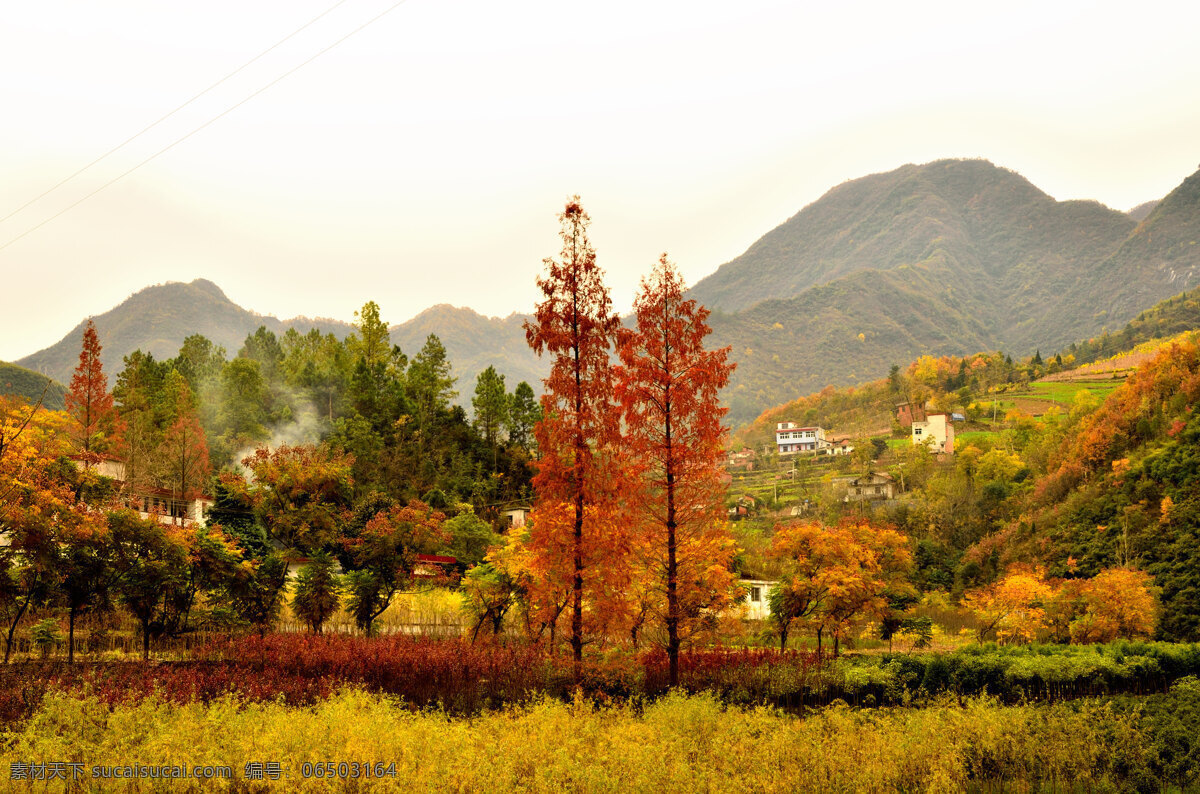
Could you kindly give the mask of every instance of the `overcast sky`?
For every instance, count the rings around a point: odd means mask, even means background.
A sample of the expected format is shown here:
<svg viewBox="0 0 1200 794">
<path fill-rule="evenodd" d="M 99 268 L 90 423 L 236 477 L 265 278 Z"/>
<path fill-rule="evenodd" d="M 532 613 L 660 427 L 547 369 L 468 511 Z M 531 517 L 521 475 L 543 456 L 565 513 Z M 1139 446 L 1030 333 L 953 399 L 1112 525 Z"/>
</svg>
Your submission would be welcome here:
<svg viewBox="0 0 1200 794">
<path fill-rule="evenodd" d="M 384 320 L 398 323 L 439 302 L 500 316 L 531 310 L 542 258 L 558 253 L 556 214 L 571 193 L 581 194 L 617 308 L 628 309 L 638 280 L 665 249 L 692 284 L 841 181 L 945 157 L 983 157 L 1019 172 L 1057 199 L 1093 198 L 1121 211 L 1169 192 L 1200 164 L 1200 3 L 861 3 L 503 0 L 407 0 L 332 49 L 224 115 L 217 117 L 396 3 L 390 0 L 296 0 L 286 3 L 38 0 L 4 5 L 0 33 L 0 218 L 178 106 L 331 7 L 328 14 L 182 111 L 48 196 L 0 223 L 4 305 L 0 315 L 0 360 L 13 360 L 54 343 L 86 315 L 103 313 L 148 284 L 208 277 L 243 307 L 284 318 L 302 314 L 348 320 L 367 299 L 380 303 Z M 210 121 L 187 140 L 40 228 L 28 230 Z"/>
</svg>

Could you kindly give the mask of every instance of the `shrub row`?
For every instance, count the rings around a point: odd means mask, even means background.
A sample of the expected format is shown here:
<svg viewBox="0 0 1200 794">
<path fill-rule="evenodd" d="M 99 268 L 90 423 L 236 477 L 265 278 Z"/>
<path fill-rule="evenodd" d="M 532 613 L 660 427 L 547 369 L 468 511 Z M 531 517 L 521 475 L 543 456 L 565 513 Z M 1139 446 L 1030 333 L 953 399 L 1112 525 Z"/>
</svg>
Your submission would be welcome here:
<svg viewBox="0 0 1200 794">
<path fill-rule="evenodd" d="M 402 698 L 412 708 L 438 707 L 449 713 L 466 714 L 532 700 L 539 695 L 570 700 L 575 687 L 570 658 L 545 656 L 536 646 L 471 643 L 458 639 L 433 640 L 395 635 L 373 639 L 348 636 L 272 635 L 210 645 L 182 662 L 25 663 L 0 667 L 0 724 L 12 724 L 31 715 L 48 689 L 88 692 L 107 704 L 127 702 L 153 695 L 173 703 L 208 702 L 231 693 L 246 701 L 280 700 L 289 705 L 307 705 L 325 698 L 344 685 Z M 762 649 L 698 650 L 681 655 L 680 688 L 691 693 L 707 692 L 726 704 L 765 704 L 793 708 L 825 705 L 840 699 L 852 705 L 909 705 L 948 695 L 962 698 L 986 694 L 1010 703 L 1032 700 L 1050 701 L 1120 693 L 1143 694 L 1162 692 L 1181 676 L 1200 675 L 1200 645 L 1119 642 L 1105 646 L 969 647 L 952 653 L 857 655 L 822 662 L 814 653 Z M 598 701 L 659 697 L 667 691 L 667 656 L 657 651 L 635 657 L 623 654 L 589 660 L 582 673 L 582 692 Z"/>
</svg>

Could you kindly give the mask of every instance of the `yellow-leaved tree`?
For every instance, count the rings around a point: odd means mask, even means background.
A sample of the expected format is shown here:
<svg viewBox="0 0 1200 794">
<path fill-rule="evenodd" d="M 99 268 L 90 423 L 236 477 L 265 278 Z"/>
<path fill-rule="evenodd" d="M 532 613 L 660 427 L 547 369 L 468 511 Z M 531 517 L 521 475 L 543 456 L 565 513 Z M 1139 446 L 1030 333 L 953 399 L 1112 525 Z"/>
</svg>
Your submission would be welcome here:
<svg viewBox="0 0 1200 794">
<path fill-rule="evenodd" d="M 1024 643 L 1032 641 L 1040 630 L 1046 628 L 1046 604 L 1054 594 L 1054 590 L 1045 580 L 1044 571 L 1039 567 L 1014 566 L 999 580 L 983 588 L 967 593 L 964 599 L 965 606 L 977 617 L 977 636 L 981 644 L 993 630 L 1001 643 Z"/>
<path fill-rule="evenodd" d="M 1157 622 L 1158 606 L 1150 576 L 1145 572 L 1129 568 L 1106 569 L 1093 578 L 1082 583 L 1079 589 L 1084 612 L 1070 622 L 1071 641 L 1079 643 L 1108 642 L 1118 638 L 1129 639 L 1152 636 Z"/>
</svg>

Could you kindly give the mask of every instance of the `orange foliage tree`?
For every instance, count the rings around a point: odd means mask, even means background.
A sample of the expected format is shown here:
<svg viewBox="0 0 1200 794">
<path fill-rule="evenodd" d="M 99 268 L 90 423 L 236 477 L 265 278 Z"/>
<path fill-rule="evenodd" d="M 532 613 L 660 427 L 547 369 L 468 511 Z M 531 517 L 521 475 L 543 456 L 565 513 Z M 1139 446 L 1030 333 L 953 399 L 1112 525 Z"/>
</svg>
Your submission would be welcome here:
<svg viewBox="0 0 1200 794">
<path fill-rule="evenodd" d="M 664 253 L 635 298 L 636 328 L 620 333 L 620 365 L 616 370 L 616 392 L 626 426 L 623 441 L 628 470 L 636 479 L 632 501 L 642 515 L 636 532 L 641 561 L 655 587 L 665 598 L 665 610 L 659 607 L 666 629 L 670 685 L 678 684 L 678 660 L 682 636 L 704 609 L 718 608 L 727 602 L 733 579 L 728 567 L 733 545 L 724 514 L 720 477 L 723 433 L 718 393 L 728 382 L 733 365 L 727 361 L 729 348 L 707 351 L 703 342 L 711 330 L 705 321 L 710 312 L 684 297 L 684 283 Z"/>
<path fill-rule="evenodd" d="M 161 470 L 173 494 L 183 500 L 193 499 L 201 495 L 212 474 L 207 443 L 190 389 L 182 375 L 172 373 L 172 384 L 175 389 L 174 420 L 166 430 L 159 452 Z M 177 517 L 181 524 L 183 517 Z"/>
<path fill-rule="evenodd" d="M 287 549 L 294 549 L 307 554 L 330 546 L 339 538 L 342 527 L 348 519 L 351 493 L 353 457 L 316 445 L 289 446 L 284 445 L 273 450 L 261 447 L 241 461 L 253 478 L 249 481 L 238 475 L 227 472 L 221 480 L 231 493 L 244 499 L 252 505 L 272 538 Z"/>
<path fill-rule="evenodd" d="M 69 421 L 63 413 L 40 411 L 12 398 L 0 397 L 0 613 L 6 626 L 5 663 L 9 657 L 16 628 L 29 609 L 54 591 L 62 574 L 62 549 L 75 538 L 88 538 L 101 530 L 102 517 L 78 501 L 68 479 L 62 476 L 60 458 L 70 450 L 65 424 Z"/>
<path fill-rule="evenodd" d="M 533 539 L 533 531 L 544 519 L 548 521 L 553 505 L 547 505 L 535 515 L 531 514 L 523 527 L 509 530 L 504 546 L 493 549 L 487 556 L 488 561 L 505 574 L 513 584 L 526 637 L 531 642 L 540 642 L 542 637 L 547 634 L 550 655 L 555 654 L 559 619 L 572 599 L 573 579 L 568 548 L 570 537 L 555 537 L 555 532 L 548 532 L 535 543 Z M 561 512 L 570 511 L 570 505 L 557 503 Z M 546 553 L 553 549 L 556 554 Z"/>
<path fill-rule="evenodd" d="M 577 678 L 581 673 L 584 630 L 585 571 L 591 577 L 621 570 L 618 561 L 623 545 L 617 527 L 603 528 L 595 525 L 596 520 L 612 511 L 588 509 L 612 502 L 612 485 L 619 478 L 607 445 L 615 434 L 615 413 L 612 409 L 612 383 L 609 352 L 618 324 L 602 274 L 587 236 L 589 218 L 575 196 L 560 215 L 561 260 L 545 259 L 546 274 L 537 282 L 543 298 L 525 326 L 528 342 L 539 356 L 546 352 L 554 358 L 542 398 L 543 416 L 534 429 L 539 455 L 533 483 L 537 497 L 535 531 L 530 535 L 531 550 L 560 564 L 566 562 L 562 535 L 566 533 L 572 582 L 571 642 Z M 561 504 L 570 505 L 569 521 L 561 520 Z M 588 598 L 604 599 L 603 588 L 595 588 Z"/>
<path fill-rule="evenodd" d="M 1120 638 L 1148 637 L 1153 634 L 1157 620 L 1158 607 L 1149 575 L 1143 571 L 1127 568 L 1115 568 L 1102 571 L 1095 577 L 1080 583 L 1079 592 L 1084 611 L 1070 623 L 1071 641 L 1079 643 L 1107 642 Z"/>
<path fill-rule="evenodd" d="M 781 648 L 785 648 L 791 623 L 798 620 L 812 627 L 817 635 L 819 652 L 825 630 L 833 630 L 835 641 L 854 617 L 864 614 L 882 616 L 887 609 L 889 598 L 911 588 L 908 577 L 912 569 L 912 555 L 908 538 L 894 528 L 878 526 L 863 519 L 847 519 L 830 528 L 813 522 L 801 522 L 777 527 L 769 554 L 783 564 L 786 573 L 770 595 L 771 616 L 780 634 Z"/>
<path fill-rule="evenodd" d="M 1103 471 L 1139 443 L 1147 441 L 1143 428 L 1153 427 L 1152 418 L 1180 414 L 1184 407 L 1200 401 L 1200 350 L 1194 342 L 1171 342 L 1140 366 L 1111 394 L 1097 410 L 1081 420 L 1078 431 L 1067 437 L 1055 455 L 1048 474 L 1038 482 L 1034 498 L 1043 505 L 1059 501 L 1079 483 L 1097 472 Z"/>
<path fill-rule="evenodd" d="M 411 580 L 418 554 L 432 552 L 449 541 L 449 534 L 444 528 L 445 515 L 414 498 L 406 505 L 396 505 L 376 513 L 356 536 L 344 538 L 343 544 L 353 560 L 355 569 L 347 575 L 350 594 L 350 609 L 359 627 L 367 636 L 371 636 L 374 620 L 386 610 L 396 592 Z"/>
<path fill-rule="evenodd" d="M 985 587 L 968 593 L 964 597 L 965 606 L 977 617 L 977 636 L 981 644 L 988 634 L 994 631 L 1001 643 L 1020 643 L 1033 641 L 1039 631 L 1047 627 L 1047 615 L 1046 606 L 1054 596 L 1054 589 L 1045 579 L 1043 570 L 1039 567 L 1029 568 L 1015 565 L 1003 578 Z"/>
<path fill-rule="evenodd" d="M 79 362 L 71 380 L 65 399 L 66 411 L 72 421 L 69 431 L 74 451 L 89 457 L 111 452 L 116 447 L 119 428 L 119 420 L 103 369 L 100 356 L 101 348 L 94 325 L 89 318 L 85 328 Z"/>
</svg>

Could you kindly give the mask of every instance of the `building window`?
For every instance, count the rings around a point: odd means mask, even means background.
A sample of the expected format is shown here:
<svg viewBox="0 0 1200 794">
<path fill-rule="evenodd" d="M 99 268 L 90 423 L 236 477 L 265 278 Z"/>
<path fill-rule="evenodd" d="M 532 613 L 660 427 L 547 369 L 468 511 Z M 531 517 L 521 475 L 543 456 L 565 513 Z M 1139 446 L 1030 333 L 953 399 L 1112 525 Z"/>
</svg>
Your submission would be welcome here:
<svg viewBox="0 0 1200 794">
<path fill-rule="evenodd" d="M 913 434 L 916 435 L 921 435 L 922 433 L 922 428 L 913 428 Z"/>
<path fill-rule="evenodd" d="M 750 598 L 751 601 L 756 603 L 761 602 L 762 598 L 761 587 L 754 586 L 756 587 L 751 587 Z"/>
</svg>

